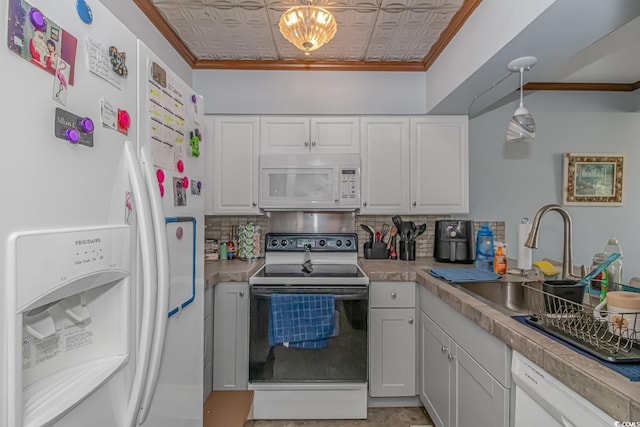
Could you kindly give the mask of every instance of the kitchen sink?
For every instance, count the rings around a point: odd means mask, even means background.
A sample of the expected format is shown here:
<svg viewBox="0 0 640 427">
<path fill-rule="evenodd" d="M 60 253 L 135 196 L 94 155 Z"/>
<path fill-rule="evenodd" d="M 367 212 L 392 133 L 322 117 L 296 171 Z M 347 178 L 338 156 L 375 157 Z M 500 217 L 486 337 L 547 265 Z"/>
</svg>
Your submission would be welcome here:
<svg viewBox="0 0 640 427">
<path fill-rule="evenodd" d="M 488 282 L 475 282 L 453 283 L 453 286 L 460 289 L 493 307 L 509 315 L 525 314 L 529 314 L 529 306 L 527 297 L 528 293 L 526 288 L 522 286 L 524 282 L 509 282 L 492 281 Z"/>
</svg>

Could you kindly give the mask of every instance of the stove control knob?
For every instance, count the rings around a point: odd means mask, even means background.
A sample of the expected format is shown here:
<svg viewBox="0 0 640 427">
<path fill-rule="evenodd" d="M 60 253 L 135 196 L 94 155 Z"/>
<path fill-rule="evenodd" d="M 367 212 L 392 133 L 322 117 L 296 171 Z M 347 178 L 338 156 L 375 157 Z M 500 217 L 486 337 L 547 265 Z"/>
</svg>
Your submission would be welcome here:
<svg viewBox="0 0 640 427">
<path fill-rule="evenodd" d="M 282 241 L 280 242 L 283 247 L 287 246 L 287 242 L 288 244 L 287 240 L 283 239 L 284 240 L 280 240 Z"/>
<path fill-rule="evenodd" d="M 326 245 L 326 241 L 323 239 L 322 238 L 319 242 L 319 246 L 322 247 L 324 247 Z"/>
<path fill-rule="evenodd" d="M 278 241 L 277 239 L 273 239 L 272 241 L 271 239 L 270 246 L 273 247 L 277 247 L 279 242 Z"/>
<path fill-rule="evenodd" d="M 351 247 L 352 243 L 352 241 L 350 240 L 346 240 L 345 244 L 347 247 Z"/>
<path fill-rule="evenodd" d="M 338 240 L 340 239 L 336 240 L 336 245 L 337 247 L 341 247 L 342 245 L 342 240 Z"/>
</svg>

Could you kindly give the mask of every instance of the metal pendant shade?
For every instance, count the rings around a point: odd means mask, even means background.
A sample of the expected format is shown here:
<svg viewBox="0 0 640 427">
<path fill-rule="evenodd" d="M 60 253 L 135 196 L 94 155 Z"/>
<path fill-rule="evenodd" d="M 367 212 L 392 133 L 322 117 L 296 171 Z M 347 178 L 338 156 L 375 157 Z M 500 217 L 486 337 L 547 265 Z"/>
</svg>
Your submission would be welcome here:
<svg viewBox="0 0 640 427">
<path fill-rule="evenodd" d="M 337 31 L 337 26 L 336 21 L 332 14 L 323 8 L 315 6 L 311 2 L 307 5 L 293 7 L 285 12 L 281 17 L 279 21 L 279 29 L 283 36 L 292 44 L 309 56 L 313 50 L 317 49 L 332 39 Z"/>
<path fill-rule="evenodd" d="M 506 136 L 507 142 L 519 142 L 530 141 L 535 138 L 536 127 L 535 122 L 532 116 L 524 106 L 523 101 L 523 75 L 525 70 L 529 70 L 538 60 L 534 57 L 523 57 L 511 61 L 508 65 L 508 69 L 513 72 L 520 72 L 520 102 L 519 106 L 515 111 L 508 125 Z"/>
</svg>

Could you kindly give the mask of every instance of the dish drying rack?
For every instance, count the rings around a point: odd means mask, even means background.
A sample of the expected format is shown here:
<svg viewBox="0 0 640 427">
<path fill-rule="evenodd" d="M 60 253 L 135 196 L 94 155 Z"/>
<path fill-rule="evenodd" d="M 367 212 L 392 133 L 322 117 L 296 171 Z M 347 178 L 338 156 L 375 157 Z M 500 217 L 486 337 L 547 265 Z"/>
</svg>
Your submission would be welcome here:
<svg viewBox="0 0 640 427">
<path fill-rule="evenodd" d="M 598 310 L 589 303 L 578 303 L 543 291 L 541 282 L 530 282 L 523 285 L 526 289 L 530 310 L 530 317 L 524 321 L 599 358 L 614 363 L 640 363 L 640 336 L 637 332 L 640 328 L 640 313 L 624 313 L 612 315 L 609 322 L 606 310 Z M 588 285 L 585 294 L 590 301 L 591 297 Z"/>
</svg>

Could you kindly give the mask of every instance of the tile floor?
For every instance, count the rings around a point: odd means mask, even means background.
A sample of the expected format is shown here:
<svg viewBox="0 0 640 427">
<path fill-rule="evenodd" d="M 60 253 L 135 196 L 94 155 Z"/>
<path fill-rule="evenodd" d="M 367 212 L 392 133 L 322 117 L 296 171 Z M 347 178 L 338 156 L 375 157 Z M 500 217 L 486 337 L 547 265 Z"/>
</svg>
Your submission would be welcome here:
<svg viewBox="0 0 640 427">
<path fill-rule="evenodd" d="M 271 421 L 264 420 L 248 421 L 244 427 L 392 427 L 433 426 L 433 424 L 423 408 L 419 407 L 406 407 L 404 408 L 368 408 L 368 420 L 293 420 Z"/>
</svg>

